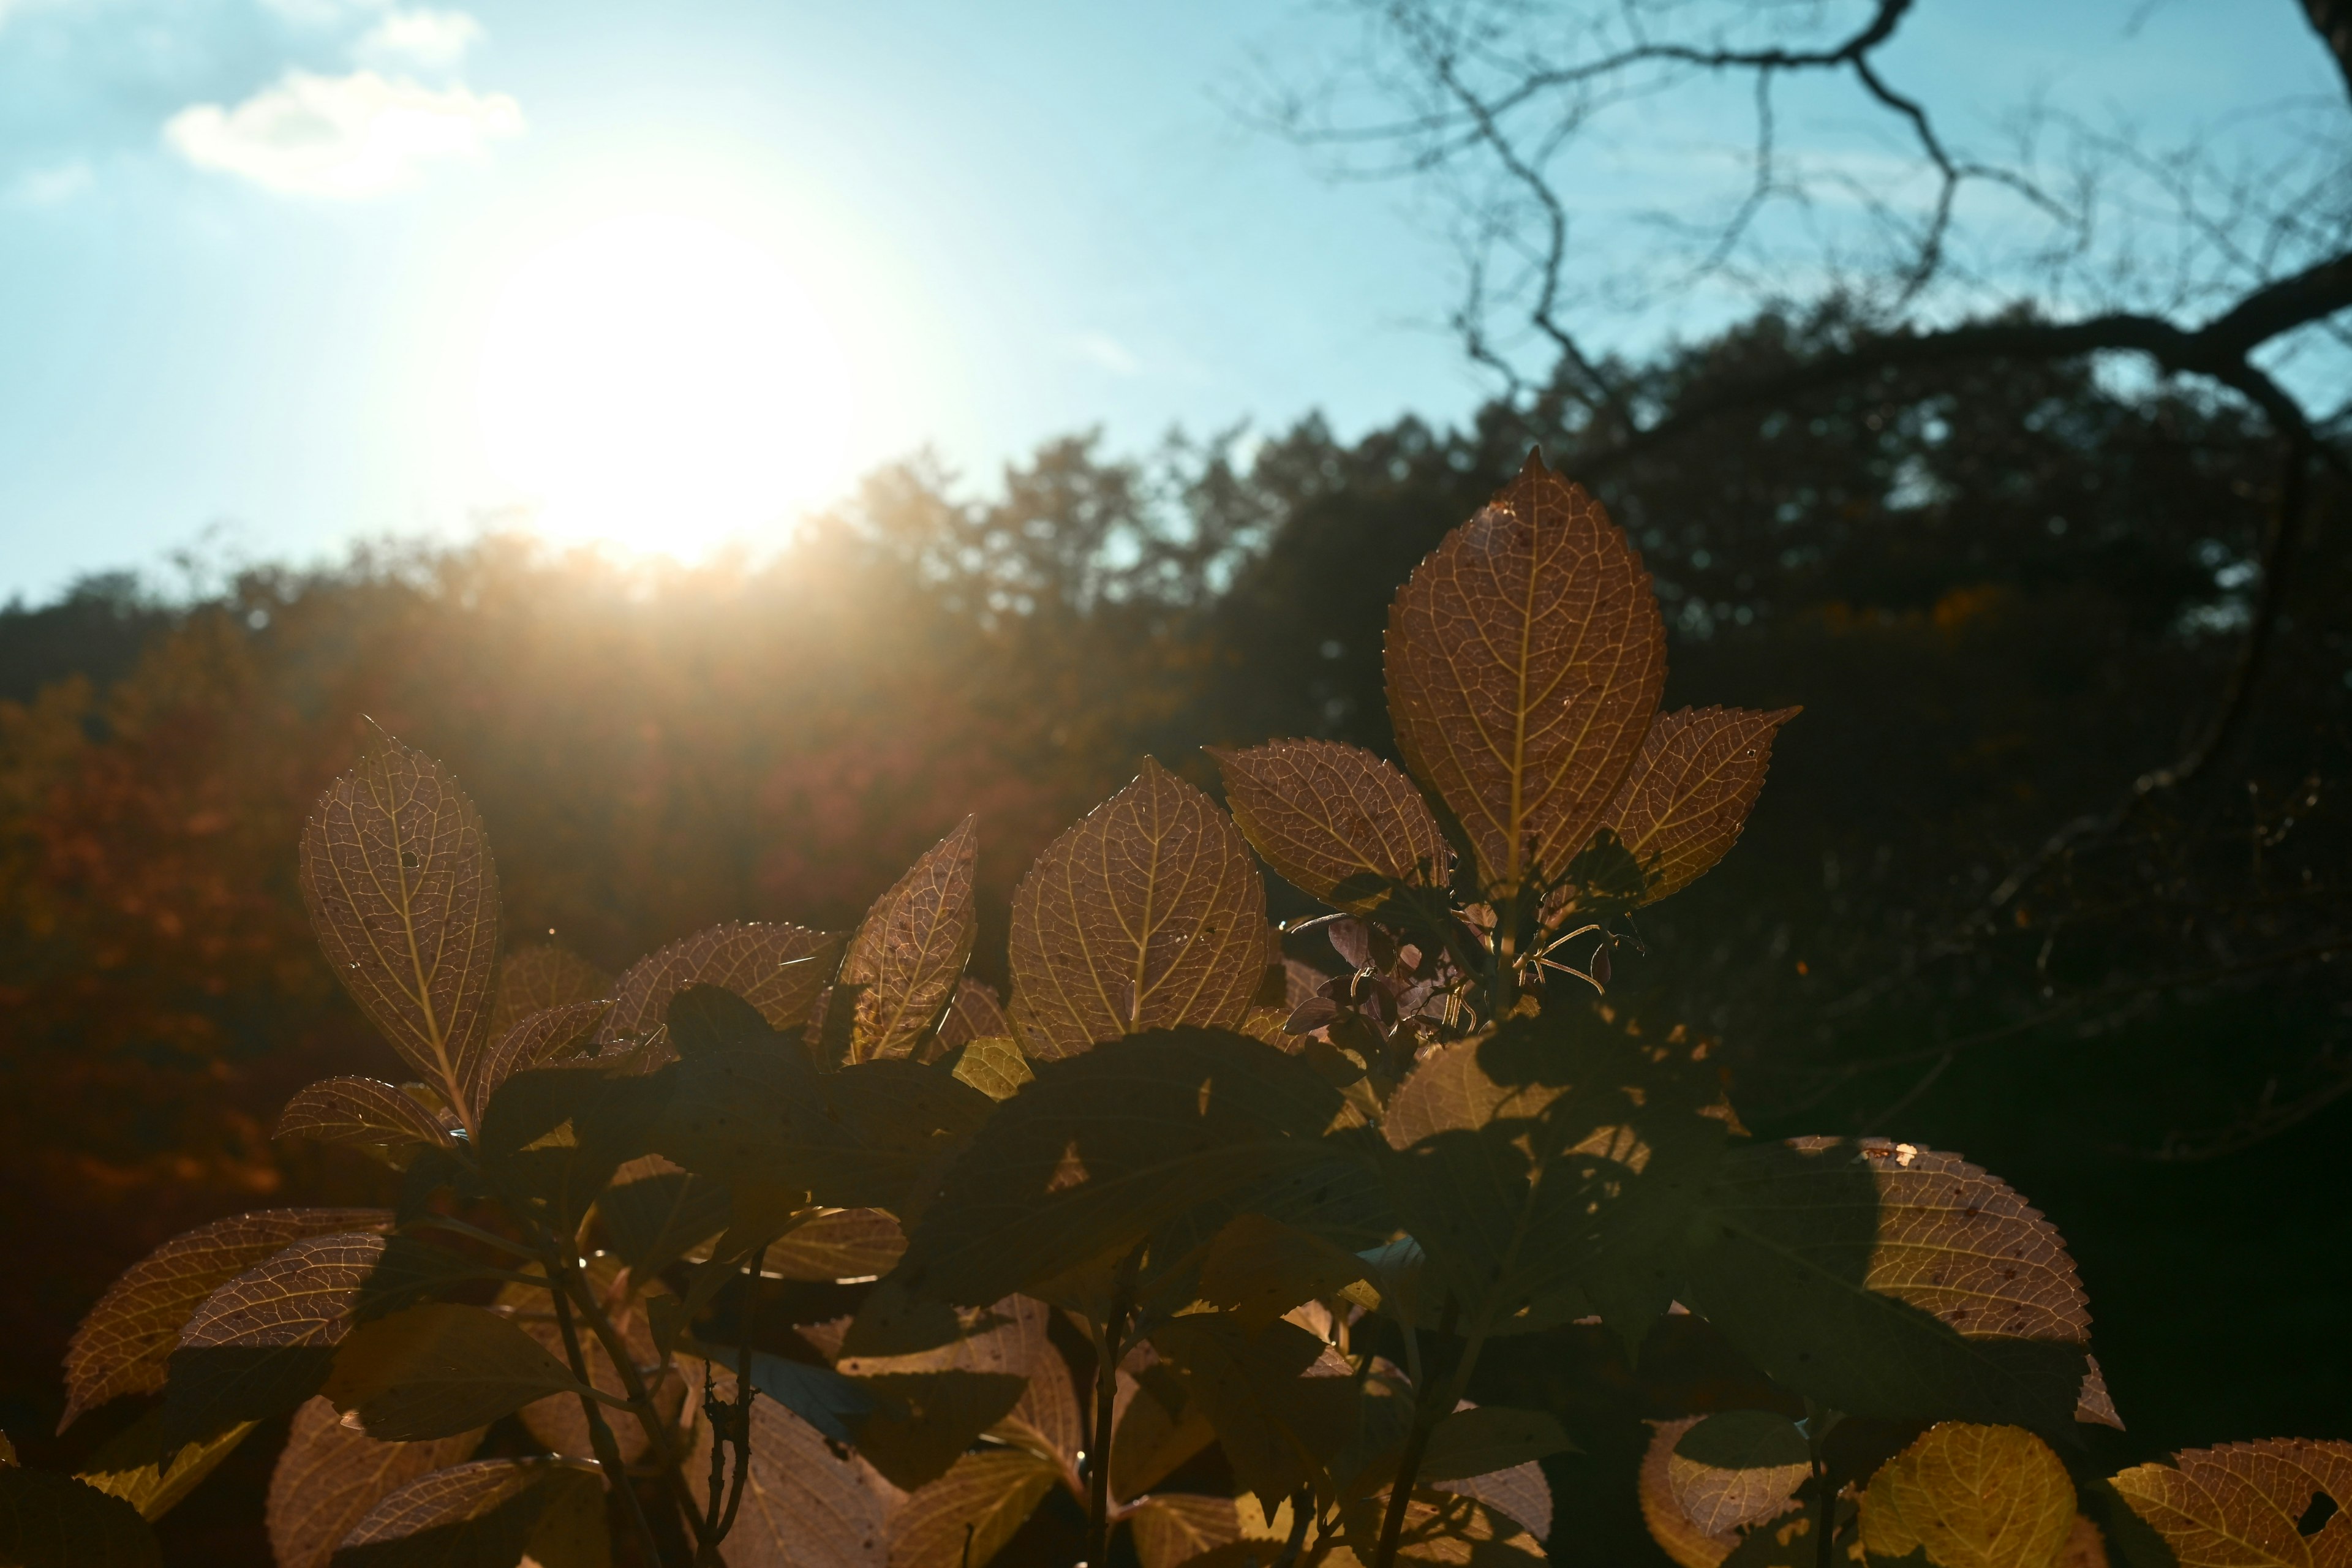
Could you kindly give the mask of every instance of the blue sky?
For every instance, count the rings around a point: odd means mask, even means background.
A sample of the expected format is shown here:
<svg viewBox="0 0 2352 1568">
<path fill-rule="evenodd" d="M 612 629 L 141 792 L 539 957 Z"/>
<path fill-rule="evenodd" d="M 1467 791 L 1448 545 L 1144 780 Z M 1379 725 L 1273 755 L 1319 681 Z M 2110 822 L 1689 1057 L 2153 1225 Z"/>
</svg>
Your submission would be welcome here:
<svg viewBox="0 0 2352 1568">
<path fill-rule="evenodd" d="M 1330 9 L 1265 0 L 685 0 L 663 5 L 480 0 L 462 9 L 366 0 L 0 0 L 0 596 L 47 597 L 81 572 L 154 565 L 200 539 L 214 554 L 314 562 L 383 532 L 458 534 L 539 491 L 550 463 L 594 466 L 611 441 L 595 421 L 664 411 L 583 399 L 578 368 L 641 351 L 671 322 L 775 349 L 796 371 L 755 374 L 717 354 L 715 375 L 743 375 L 744 420 L 771 408 L 805 413 L 826 449 L 793 456 L 790 480 L 744 468 L 761 517 L 836 489 L 866 466 L 928 446 L 978 481 L 1046 436 L 1100 425 L 1116 450 L 1141 447 L 1171 426 L 1278 426 L 1316 408 L 1349 434 L 1408 411 L 1457 417 L 1483 390 L 1440 325 L 1458 282 L 1443 205 L 1408 185 L 1333 182 L 1310 156 L 1245 124 L 1232 106 L 1266 63 L 1307 76 L 1352 33 Z M 1965 109 L 2054 82 L 2112 111 L 2176 129 L 2263 93 L 2330 83 L 2288 0 L 1930 0 L 1889 67 Z M 1627 203 L 1722 174 L 1695 153 L 1689 166 L 1620 164 L 1609 199 Z M 615 323 L 598 302 L 636 266 L 696 295 Z M 1632 346 L 1711 324 L 1698 305 L 1623 325 Z M 522 363 L 572 365 L 488 393 L 497 344 Z M 709 531 L 656 518 L 626 537 L 689 546 Z M 1731 138 L 1698 107 L 1685 145 Z M 796 301 L 782 317 L 760 316 L 771 283 Z"/>
</svg>

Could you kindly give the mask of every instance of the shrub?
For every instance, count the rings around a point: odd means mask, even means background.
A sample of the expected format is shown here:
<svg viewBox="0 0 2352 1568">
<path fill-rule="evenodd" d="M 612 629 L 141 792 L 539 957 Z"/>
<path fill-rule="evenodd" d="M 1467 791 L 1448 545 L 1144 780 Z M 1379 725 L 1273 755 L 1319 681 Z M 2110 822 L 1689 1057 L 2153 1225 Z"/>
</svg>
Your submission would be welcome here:
<svg viewBox="0 0 2352 1568">
<path fill-rule="evenodd" d="M 676 942 L 612 979 L 553 947 L 498 953 L 498 879 L 481 822 L 446 770 L 386 736 L 322 798 L 301 839 L 301 886 L 331 965 L 416 1079 L 328 1079 L 294 1098 L 278 1132 L 361 1147 L 403 1173 L 394 1208 L 261 1210 L 190 1231 L 133 1267 L 88 1315 L 68 1355 L 68 1419 L 118 1396 L 162 1395 L 76 1477 L 0 1469 L 0 1559 L 35 1564 L 154 1562 L 149 1526 L 263 1420 L 293 1415 L 268 1505 L 280 1564 L 710 1563 L 982 1568 L 1056 1491 L 1086 1520 L 1076 1554 L 1102 1564 L 1121 1531 L 1143 1566 L 1538 1561 L 1560 1534 L 1542 1462 L 1578 1463 L 1555 1414 L 1464 1398 L 1494 1341 L 1595 1323 L 1633 1356 L 1668 1317 L 1689 1318 L 1740 1371 L 1658 1426 L 1637 1485 L 1652 1535 L 1685 1568 L 1880 1560 L 1982 1568 L 2102 1563 L 2319 1563 L 2352 1552 L 2352 1444 L 2238 1444 L 2100 1477 L 2079 1429 L 2118 1422 L 2090 1351 L 2086 1301 L 2056 1231 L 2006 1184 L 1951 1154 L 1885 1140 L 1750 1139 L 1701 1039 L 1615 981 L 1639 909 L 1699 877 L 1734 845 L 1789 711 L 1660 710 L 1664 637 L 1641 563 L 1596 503 L 1534 460 L 1421 565 L 1392 605 L 1386 658 L 1392 719 L 1409 773 L 1352 746 L 1294 740 L 1216 755 L 1234 816 L 1156 763 L 1045 850 L 1013 897 L 1010 1006 L 964 973 L 975 931 L 971 821 L 919 859 L 846 939 L 787 924 L 729 924 Z M 1334 912 L 1276 931 L 1250 851 Z"/>
</svg>

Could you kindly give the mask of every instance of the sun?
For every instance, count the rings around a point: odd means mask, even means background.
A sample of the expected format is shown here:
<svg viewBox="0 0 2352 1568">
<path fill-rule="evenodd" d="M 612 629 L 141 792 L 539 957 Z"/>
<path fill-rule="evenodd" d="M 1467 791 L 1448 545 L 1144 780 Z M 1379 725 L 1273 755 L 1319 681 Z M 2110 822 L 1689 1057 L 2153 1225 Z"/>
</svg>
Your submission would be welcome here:
<svg viewBox="0 0 2352 1568">
<path fill-rule="evenodd" d="M 646 213 L 603 221 L 550 246 L 516 268 L 491 309 L 479 363 L 476 405 L 486 456 L 496 475 L 537 507 L 541 529 L 556 537 L 690 557 L 722 541 L 775 524 L 847 479 L 855 377 L 831 325 L 793 277 L 770 253 L 723 226 L 695 217 Z"/>
</svg>

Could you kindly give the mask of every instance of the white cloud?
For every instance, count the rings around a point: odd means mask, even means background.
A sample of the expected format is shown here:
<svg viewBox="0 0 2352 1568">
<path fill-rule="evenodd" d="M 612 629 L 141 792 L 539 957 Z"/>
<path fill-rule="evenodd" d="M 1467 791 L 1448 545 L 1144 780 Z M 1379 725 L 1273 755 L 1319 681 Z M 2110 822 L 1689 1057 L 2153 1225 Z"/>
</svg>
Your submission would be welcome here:
<svg viewBox="0 0 2352 1568">
<path fill-rule="evenodd" d="M 419 8 L 390 10 L 361 40 L 356 48 L 363 59 L 405 62 L 425 69 L 451 68 L 459 63 L 467 50 L 483 37 L 484 28 L 475 17 L 462 11 Z"/>
<path fill-rule="evenodd" d="M 16 202 L 31 206 L 55 205 L 69 200 L 92 184 L 94 174 L 88 163 L 75 160 L 45 168 L 27 171 L 11 184 L 9 194 Z"/>
<path fill-rule="evenodd" d="M 179 111 L 163 128 L 166 142 L 195 166 L 236 174 L 282 195 L 362 198 L 407 183 L 418 164 L 434 159 L 478 156 L 492 140 L 520 133 L 524 123 L 516 100 L 503 94 L 478 94 L 459 85 L 437 90 L 363 70 L 331 79 L 297 70 L 233 108 L 200 103 Z"/>
<path fill-rule="evenodd" d="M 1143 367 L 1138 356 L 1122 342 L 1107 333 L 1090 331 L 1071 340 L 1070 350 L 1078 358 L 1119 376 L 1129 377 L 1139 374 Z"/>
</svg>

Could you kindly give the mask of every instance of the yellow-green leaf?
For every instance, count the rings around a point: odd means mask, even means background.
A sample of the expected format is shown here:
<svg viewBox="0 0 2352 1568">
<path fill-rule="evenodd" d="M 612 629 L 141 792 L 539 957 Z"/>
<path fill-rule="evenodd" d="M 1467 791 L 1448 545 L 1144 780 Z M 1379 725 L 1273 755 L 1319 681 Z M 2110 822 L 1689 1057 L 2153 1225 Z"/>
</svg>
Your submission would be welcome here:
<svg viewBox="0 0 2352 1568">
<path fill-rule="evenodd" d="M 2063 1463 L 2038 1436 L 2018 1426 L 1940 1422 L 1877 1470 L 1861 1500 L 1860 1523 L 1862 1542 L 1871 1559 L 1895 1561 L 1923 1551 L 1928 1568 L 2053 1568 L 2066 1544 L 2075 1520 L 2075 1495 Z"/>
<path fill-rule="evenodd" d="M 841 965 L 839 984 L 860 985 L 847 1056 L 853 1061 L 915 1054 L 952 997 L 971 947 L 976 921 L 971 887 L 978 844 L 973 817 L 968 817 L 876 901 L 851 940 Z"/>
<path fill-rule="evenodd" d="M 1062 1475 L 1057 1466 L 1032 1453 L 1016 1448 L 971 1453 L 957 1459 L 944 1474 L 910 1493 L 890 1521 L 888 1568 L 982 1568 L 1012 1538 Z"/>
<path fill-rule="evenodd" d="M 1805 1436 L 1787 1417 L 1769 1411 L 1738 1409 L 1707 1416 L 1676 1439 L 1665 1466 L 1666 1483 L 1684 1515 L 1704 1534 L 1719 1535 L 1784 1512 L 1797 1489 L 1811 1473 L 1811 1452 Z"/>
<path fill-rule="evenodd" d="M 965 1043 L 953 1067 L 954 1076 L 998 1102 L 1010 1098 L 1034 1077 L 1017 1042 L 1009 1036 L 975 1038 Z"/>
<path fill-rule="evenodd" d="M 1263 886 L 1241 832 L 1204 795 L 1147 758 L 1138 778 L 1055 841 L 1036 861 L 1014 894 L 1010 949 L 1015 1034 L 1032 1061 L 1073 1056 L 1097 1043 L 1160 1026 L 1236 1025 L 1247 1012 L 1270 961 Z"/>
<path fill-rule="evenodd" d="M 1177 1568 L 1210 1552 L 1243 1541 L 1244 1533 L 1235 1499 L 1172 1493 L 1139 1501 L 1126 1515 L 1141 1568 Z"/>
<path fill-rule="evenodd" d="M 235 1422 L 208 1436 L 165 1453 L 167 1424 L 163 1410 L 152 1410 L 110 1440 L 78 1468 L 78 1479 L 130 1504 L 150 1521 L 161 1518 L 225 1460 L 258 1423 L 254 1421 Z"/>
<path fill-rule="evenodd" d="M 488 1044 L 493 970 L 498 941 L 499 889 L 490 850 L 474 805 L 442 765 L 381 732 L 357 768 L 338 779 L 316 805 L 301 837 L 300 878 L 306 905 L 331 968 L 394 1048 L 470 1122 L 471 1105 L 463 1089 L 477 1055 Z"/>
</svg>

